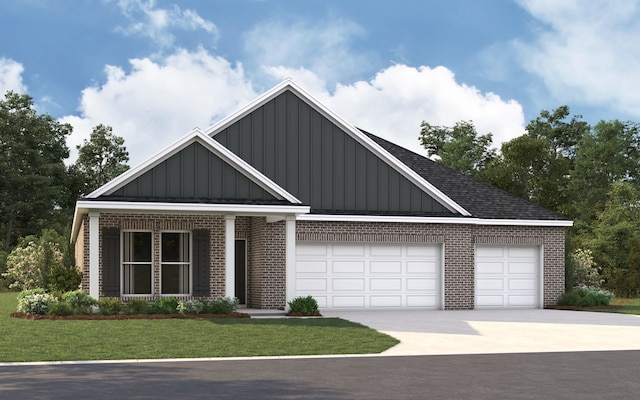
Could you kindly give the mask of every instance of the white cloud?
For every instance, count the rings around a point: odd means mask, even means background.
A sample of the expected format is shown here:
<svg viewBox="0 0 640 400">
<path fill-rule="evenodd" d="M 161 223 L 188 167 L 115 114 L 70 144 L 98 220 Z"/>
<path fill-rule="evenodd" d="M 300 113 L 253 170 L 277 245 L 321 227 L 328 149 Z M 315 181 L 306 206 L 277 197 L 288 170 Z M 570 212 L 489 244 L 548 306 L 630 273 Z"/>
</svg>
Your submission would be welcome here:
<svg viewBox="0 0 640 400">
<path fill-rule="evenodd" d="M 182 30 L 191 31 L 202 30 L 213 35 L 215 41 L 218 37 L 218 33 L 216 25 L 210 21 L 203 19 L 196 11 L 190 10 L 182 10 L 176 5 L 167 9 L 157 8 L 154 0 L 119 0 L 118 5 L 122 12 L 131 22 L 128 26 L 117 28 L 117 31 L 127 35 L 137 35 L 149 38 L 155 43 L 163 47 L 174 45 L 175 37 L 171 32 L 172 29 L 177 28 Z"/>
<path fill-rule="evenodd" d="M 561 101 L 608 107 L 633 116 L 640 116 L 640 91 L 636 90 L 640 85 L 640 8 L 638 0 L 595 0 L 587 1 L 567 0 L 559 2 L 552 0 L 521 0 L 520 4 L 534 17 L 543 23 L 534 42 L 514 42 L 519 55 L 519 61 L 524 69 L 542 78 L 547 88 L 555 98 Z"/>
<path fill-rule="evenodd" d="M 27 88 L 22 79 L 22 74 L 24 70 L 23 65 L 11 59 L 5 58 L 0 58 L 0 96 L 4 97 L 5 93 L 10 90 L 20 93 L 27 93 Z"/>
<path fill-rule="evenodd" d="M 395 65 L 379 72 L 371 81 L 359 81 L 352 84 L 338 84 L 332 94 L 326 88 L 326 84 L 314 74 L 302 69 L 273 68 L 269 71 L 280 79 L 291 77 L 320 101 L 346 120 L 354 125 L 418 153 L 425 154 L 425 150 L 419 144 L 420 123 L 424 120 L 433 125 L 453 126 L 457 122 L 463 120 L 472 120 L 479 134 L 493 133 L 495 147 L 499 148 L 500 144 L 524 133 L 524 117 L 521 105 L 513 100 L 505 101 L 493 93 L 481 93 L 477 88 L 456 82 L 454 74 L 445 67 L 428 68 L 424 66 L 417 68 L 401 65 Z"/>
<path fill-rule="evenodd" d="M 195 127 L 205 128 L 256 97 L 251 84 L 246 78 L 241 64 L 234 66 L 224 59 L 212 56 L 202 49 L 196 52 L 179 50 L 159 64 L 147 58 L 130 60 L 131 68 L 128 72 L 117 66 L 106 66 L 106 82 L 100 85 L 86 88 L 82 92 L 79 117 L 72 115 L 61 118 L 61 122 L 70 122 L 75 128 L 67 143 L 74 152 L 71 162 L 75 159 L 75 146 L 89 137 L 92 127 L 101 124 L 112 126 L 114 134 L 123 137 L 131 158 L 130 165 L 134 166 L 152 156 L 163 148 L 186 134 Z"/>
<path fill-rule="evenodd" d="M 353 50 L 355 41 L 366 34 L 365 30 L 355 23 L 350 21 L 338 18 L 312 22 L 303 20 L 299 20 L 292 24 L 279 21 L 269 21 L 258 24 L 249 32 L 245 36 L 245 50 L 253 59 L 258 60 L 263 67 L 272 68 L 280 66 L 297 69 L 306 69 L 321 77 L 328 82 L 334 83 L 341 79 L 350 79 L 354 78 L 370 68 L 372 55 L 363 51 L 357 52 Z"/>
</svg>

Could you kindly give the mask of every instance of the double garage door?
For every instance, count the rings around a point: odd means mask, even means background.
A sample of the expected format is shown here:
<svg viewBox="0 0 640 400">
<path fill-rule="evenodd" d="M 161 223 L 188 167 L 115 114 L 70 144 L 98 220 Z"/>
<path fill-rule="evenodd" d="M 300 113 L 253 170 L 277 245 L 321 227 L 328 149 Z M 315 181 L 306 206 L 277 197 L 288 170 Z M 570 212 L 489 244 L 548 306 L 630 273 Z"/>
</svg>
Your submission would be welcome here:
<svg viewBox="0 0 640 400">
<path fill-rule="evenodd" d="M 313 295 L 321 308 L 340 309 L 442 309 L 442 246 L 437 244 L 390 244 L 298 242 L 296 247 L 295 296 Z M 540 306 L 539 248 L 533 246 L 478 246 L 476 250 L 475 275 L 475 308 L 534 308 Z"/>
</svg>

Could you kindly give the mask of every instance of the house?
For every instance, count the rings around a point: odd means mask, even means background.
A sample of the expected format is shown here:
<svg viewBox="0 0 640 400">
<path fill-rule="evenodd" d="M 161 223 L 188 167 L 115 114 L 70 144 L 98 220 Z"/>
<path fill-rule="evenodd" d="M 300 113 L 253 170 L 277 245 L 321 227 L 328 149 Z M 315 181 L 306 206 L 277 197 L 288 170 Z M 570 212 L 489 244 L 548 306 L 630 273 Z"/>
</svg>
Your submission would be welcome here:
<svg viewBox="0 0 640 400">
<path fill-rule="evenodd" d="M 538 308 L 555 303 L 564 290 L 564 230 L 573 223 L 554 213 L 447 168 L 424 157 L 355 127 L 328 109 L 288 79 L 237 112 L 204 131 L 196 129 L 144 163 L 132 169 L 77 202 L 72 237 L 76 247 L 76 258 L 83 271 L 82 288 L 94 297 L 155 298 L 160 296 L 197 297 L 236 296 L 247 308 L 282 309 L 294 297 L 312 295 L 323 309 L 417 309 Z"/>
</svg>

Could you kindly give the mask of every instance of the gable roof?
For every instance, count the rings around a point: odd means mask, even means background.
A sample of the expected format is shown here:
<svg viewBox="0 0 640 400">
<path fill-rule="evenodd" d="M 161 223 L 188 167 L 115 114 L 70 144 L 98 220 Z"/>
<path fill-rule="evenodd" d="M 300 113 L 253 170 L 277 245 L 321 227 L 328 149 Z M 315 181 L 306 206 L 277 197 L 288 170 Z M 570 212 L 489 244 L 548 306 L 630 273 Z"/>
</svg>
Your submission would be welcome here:
<svg viewBox="0 0 640 400">
<path fill-rule="evenodd" d="M 482 219 L 563 221 L 570 222 L 560 215 L 536 205 L 526 200 L 477 180 L 460 172 L 454 170 L 434 161 L 365 131 L 362 132 L 418 174 L 426 179 L 461 206 L 470 211 L 473 217 Z"/>
<path fill-rule="evenodd" d="M 376 158 L 382 161 L 414 186 L 434 200 L 447 213 L 465 217 L 472 215 L 463 207 L 454 201 L 432 184 L 396 158 L 361 131 L 343 119 L 320 103 L 291 80 L 287 79 L 246 106 L 207 129 L 205 133 L 214 138 L 252 113 L 265 106 L 287 92 L 291 93 L 325 118 L 358 144 L 362 146 Z M 278 181 L 282 186 L 287 187 L 282 182 Z"/>
</svg>

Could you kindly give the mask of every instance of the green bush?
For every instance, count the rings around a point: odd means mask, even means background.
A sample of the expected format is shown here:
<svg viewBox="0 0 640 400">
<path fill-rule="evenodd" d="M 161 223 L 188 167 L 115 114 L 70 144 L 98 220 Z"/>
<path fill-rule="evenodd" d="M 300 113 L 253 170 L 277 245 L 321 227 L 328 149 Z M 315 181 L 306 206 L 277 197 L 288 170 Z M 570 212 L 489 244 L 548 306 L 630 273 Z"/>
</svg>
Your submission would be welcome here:
<svg viewBox="0 0 640 400">
<path fill-rule="evenodd" d="M 150 307 L 149 302 L 143 299 L 133 299 L 126 304 L 123 309 L 123 313 L 127 315 L 145 314 L 149 314 L 151 310 Z"/>
<path fill-rule="evenodd" d="M 179 301 L 177 308 L 178 312 L 182 314 L 199 314 L 204 310 L 204 305 L 202 301 L 198 299 Z"/>
<path fill-rule="evenodd" d="M 48 313 L 49 315 L 60 316 L 67 316 L 72 315 L 74 314 L 74 310 L 72 306 L 68 303 L 64 301 L 59 301 L 52 304 L 51 305 Z"/>
<path fill-rule="evenodd" d="M 98 301 L 99 313 L 102 315 L 117 315 L 121 312 L 122 308 L 122 304 L 118 298 L 108 297 L 103 298 Z"/>
<path fill-rule="evenodd" d="M 208 302 L 205 306 L 203 312 L 213 314 L 226 314 L 233 313 L 237 308 L 239 304 L 239 300 L 237 298 L 225 297 L 219 297 Z"/>
<path fill-rule="evenodd" d="M 37 288 L 23 291 L 18 296 L 18 304 L 17 311 L 29 314 L 44 315 L 48 313 L 52 305 L 57 302 L 54 296 L 45 292 L 44 289 Z"/>
<path fill-rule="evenodd" d="M 612 292 L 595 287 L 588 287 L 585 286 L 576 288 L 564 293 L 559 299 L 557 304 L 561 306 L 591 307 L 596 306 L 608 306 L 614 297 Z"/>
<path fill-rule="evenodd" d="M 307 315 L 312 315 L 319 314 L 318 304 L 316 300 L 311 296 L 304 297 L 297 297 L 290 301 L 288 303 L 291 313 L 295 313 Z"/>
<path fill-rule="evenodd" d="M 177 314 L 178 300 L 176 297 L 163 297 L 153 302 L 151 306 L 151 312 L 154 314 Z"/>
<path fill-rule="evenodd" d="M 96 306 L 98 303 L 94 298 L 88 295 L 82 290 L 78 288 L 78 290 L 66 292 L 61 297 L 63 301 L 70 305 L 72 309 L 74 314 L 90 314 L 92 310 L 91 309 L 92 306 Z"/>
</svg>

